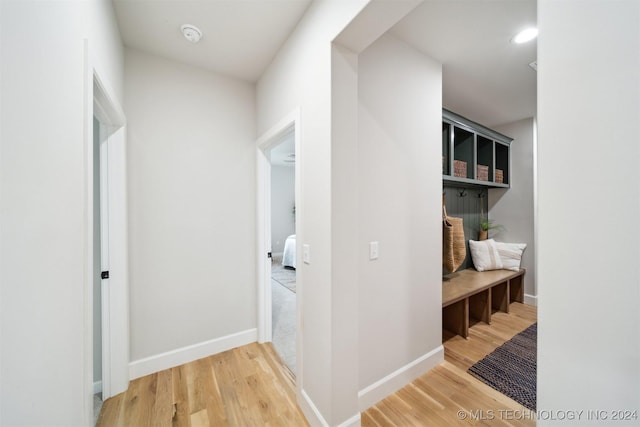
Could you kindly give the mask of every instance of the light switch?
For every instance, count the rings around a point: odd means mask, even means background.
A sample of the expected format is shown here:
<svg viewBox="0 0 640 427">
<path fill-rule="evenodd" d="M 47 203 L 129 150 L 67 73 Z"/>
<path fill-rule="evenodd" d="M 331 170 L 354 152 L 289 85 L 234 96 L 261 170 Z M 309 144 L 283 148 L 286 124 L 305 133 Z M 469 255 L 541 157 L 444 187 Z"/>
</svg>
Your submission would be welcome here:
<svg viewBox="0 0 640 427">
<path fill-rule="evenodd" d="M 379 255 L 379 243 L 376 241 L 369 243 L 369 256 L 370 260 L 373 260 L 378 259 Z"/>
<path fill-rule="evenodd" d="M 308 244 L 303 244 L 303 252 L 302 256 L 303 258 L 303 262 L 306 264 L 310 264 L 310 245 Z"/>
</svg>

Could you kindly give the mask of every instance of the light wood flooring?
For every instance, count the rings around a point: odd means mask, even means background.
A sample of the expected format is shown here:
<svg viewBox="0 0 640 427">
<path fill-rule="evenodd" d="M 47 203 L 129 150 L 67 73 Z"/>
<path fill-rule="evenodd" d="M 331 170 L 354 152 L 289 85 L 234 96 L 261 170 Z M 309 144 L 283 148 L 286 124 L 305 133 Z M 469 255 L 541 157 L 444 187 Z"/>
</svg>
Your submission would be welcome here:
<svg viewBox="0 0 640 427">
<path fill-rule="evenodd" d="M 481 382 L 466 372 L 469 367 L 515 335 L 537 321 L 537 312 L 535 307 L 513 302 L 510 307 L 510 314 L 498 312 L 492 314 L 492 324 L 477 323 L 470 328 L 470 335 L 468 339 L 445 332 L 443 337 L 445 350 L 445 362 L 430 371 L 402 389 L 362 413 L 362 427 L 385 426 L 426 426 L 430 427 L 467 425 L 480 426 L 535 426 L 534 414 L 526 408 Z"/>
<path fill-rule="evenodd" d="M 97 427 L 198 427 L 221 426 L 308 426 L 307 421 L 295 402 L 295 389 L 291 373 L 282 363 L 271 345 L 254 343 L 131 381 L 128 391 L 105 401 L 97 423 Z"/>
<path fill-rule="evenodd" d="M 270 344 L 262 345 L 254 343 L 171 369 L 134 380 L 126 392 L 105 401 L 97 423 L 98 427 L 129 426 L 144 427 L 183 426 L 187 427 L 218 426 L 309 426 L 295 401 L 295 387 L 291 374 L 280 360 Z M 362 427 L 422 426 L 429 427 L 469 425 L 478 426 L 535 426 L 530 411 L 471 376 L 465 371 L 473 364 L 537 320 L 537 308 L 513 302 L 510 313 L 493 313 L 491 326 L 479 322 L 471 327 L 469 339 L 445 334 L 445 362 L 397 392 L 362 413 Z"/>
</svg>

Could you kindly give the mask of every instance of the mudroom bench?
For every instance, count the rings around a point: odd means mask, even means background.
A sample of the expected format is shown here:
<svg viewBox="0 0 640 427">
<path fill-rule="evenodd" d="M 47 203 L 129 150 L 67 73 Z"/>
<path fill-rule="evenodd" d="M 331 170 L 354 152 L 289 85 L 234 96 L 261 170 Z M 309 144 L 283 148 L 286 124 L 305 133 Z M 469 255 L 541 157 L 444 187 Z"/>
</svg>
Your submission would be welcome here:
<svg viewBox="0 0 640 427">
<path fill-rule="evenodd" d="M 463 337 L 468 339 L 470 320 L 477 320 L 490 324 L 493 310 L 509 313 L 509 305 L 512 301 L 524 303 L 524 268 L 518 271 L 504 270 L 496 270 L 479 272 L 474 269 L 467 269 L 445 276 L 443 280 L 442 302 L 443 312 L 443 327 L 448 330 Z"/>
</svg>

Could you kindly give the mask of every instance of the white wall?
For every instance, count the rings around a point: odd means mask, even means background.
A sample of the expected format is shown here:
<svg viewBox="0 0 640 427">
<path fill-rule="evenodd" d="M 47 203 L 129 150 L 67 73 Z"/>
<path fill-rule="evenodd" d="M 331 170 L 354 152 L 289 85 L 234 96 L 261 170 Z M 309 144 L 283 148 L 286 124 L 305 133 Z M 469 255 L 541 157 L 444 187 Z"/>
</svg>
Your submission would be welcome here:
<svg viewBox="0 0 640 427">
<path fill-rule="evenodd" d="M 120 35 L 113 6 L 111 0 L 67 0 L 73 4 L 89 3 L 87 18 L 87 32 L 91 50 L 96 53 L 92 59 L 95 67 L 99 70 L 100 78 L 104 78 L 105 82 L 114 93 L 120 102 L 123 98 L 123 81 L 124 77 L 123 70 L 124 65 L 123 44 Z"/>
<path fill-rule="evenodd" d="M 332 237 L 331 258 L 331 293 L 334 297 L 331 305 L 332 317 L 331 333 L 332 341 L 332 359 L 331 374 L 334 379 L 331 392 L 332 401 L 340 403 L 334 405 L 333 412 L 334 426 L 337 420 L 343 420 L 340 425 L 355 425 L 360 418 L 358 400 L 358 343 L 357 339 L 358 283 L 357 268 L 358 250 L 357 149 L 358 145 L 357 100 L 357 55 L 353 52 L 337 43 L 333 43 L 331 49 L 331 216 Z"/>
<path fill-rule="evenodd" d="M 205 355 L 221 348 L 208 346 L 211 342 L 238 333 L 245 333 L 243 340 L 255 340 L 256 315 L 255 256 L 255 122 L 253 85 L 130 49 L 125 50 L 125 108 L 128 120 L 128 153 L 131 316 L 131 356 L 136 376 L 176 363 L 181 363 L 197 354 L 184 347 L 200 346 Z M 180 353 L 178 359 L 166 358 L 166 352 Z"/>
<path fill-rule="evenodd" d="M 341 385 L 331 372 L 341 363 L 332 357 L 332 322 L 341 323 L 344 319 L 332 319 L 332 301 L 342 296 L 331 292 L 332 269 L 331 260 L 332 235 L 331 218 L 331 42 L 368 1 L 362 0 L 347 2 L 314 2 L 276 57 L 257 83 L 257 112 L 258 134 L 261 135 L 293 111 L 300 107 L 301 139 L 301 151 L 296 153 L 296 160 L 302 164 L 301 199 L 295 209 L 300 209 L 300 223 L 296 224 L 297 245 L 310 244 L 311 264 L 300 263 L 297 272 L 300 299 L 304 304 L 303 315 L 304 328 L 301 357 L 298 361 L 298 386 L 301 391 L 299 403 L 312 425 L 319 425 L 321 419 L 333 426 L 345 421 L 344 414 L 357 414 L 356 401 L 342 402 L 333 398 L 332 387 Z M 353 322 L 357 319 L 346 319 Z"/>
<path fill-rule="evenodd" d="M 358 276 L 357 259 L 363 248 L 359 247 L 357 233 L 357 199 L 353 197 L 358 185 L 358 176 L 354 167 L 357 160 L 357 124 L 358 110 L 357 87 L 357 53 L 366 47 L 411 9 L 417 2 L 390 2 L 362 0 L 345 2 L 314 2 L 257 84 L 257 102 L 258 134 L 262 134 L 299 107 L 301 116 L 301 149 L 296 156 L 302 168 L 300 214 L 296 229 L 298 245 L 309 244 L 312 262 L 301 265 L 297 272 L 304 327 L 302 337 L 302 351 L 298 353 L 298 377 L 299 403 L 312 425 L 359 424 L 358 389 Z"/>
<path fill-rule="evenodd" d="M 640 338 L 638 302 L 640 298 L 639 244 L 640 188 L 640 3 L 636 1 L 562 1 L 540 0 L 538 8 L 539 35 L 538 54 L 538 230 L 537 270 L 539 305 L 538 410 L 608 410 L 608 420 L 587 420 L 586 416 L 576 422 L 540 420 L 537 425 L 637 425 L 638 420 L 614 421 L 611 410 L 640 411 Z"/>
<path fill-rule="evenodd" d="M 489 216 L 492 221 L 505 227 L 492 235 L 497 241 L 516 243 L 527 243 L 527 248 L 523 255 L 521 266 L 526 269 L 525 280 L 525 303 L 535 305 L 537 292 L 536 286 L 534 226 L 534 124 L 533 117 L 497 127 L 495 130 L 514 139 L 510 147 L 511 161 L 510 182 L 512 186 L 508 189 L 489 189 L 488 194 Z"/>
<path fill-rule="evenodd" d="M 271 185 L 272 193 L 271 208 L 272 254 L 282 254 L 284 249 L 285 240 L 290 235 L 295 234 L 295 219 L 293 210 L 295 203 L 295 168 L 292 166 L 279 166 L 273 165 L 271 171 Z"/>
<path fill-rule="evenodd" d="M 358 178 L 359 240 L 359 387 L 364 389 L 400 369 L 410 370 L 408 365 L 419 362 L 415 370 L 404 374 L 396 386 L 401 386 L 443 360 L 441 329 L 441 140 L 442 76 L 441 65 L 389 34 L 379 39 L 359 56 Z M 369 260 L 368 244 L 373 241 L 379 242 L 379 260 Z"/>
<path fill-rule="evenodd" d="M 89 425 L 92 413 L 90 396 L 92 377 L 91 361 L 92 338 L 90 320 L 92 284 L 86 282 L 85 269 L 91 260 L 85 259 L 87 242 L 91 242 L 90 214 L 86 198 L 89 191 L 91 148 L 84 127 L 85 109 L 83 39 L 87 38 L 93 58 L 99 62 L 101 77 L 118 95 L 122 93 L 121 44 L 110 1 L 43 2 L 26 0 L 1 2 L 1 63 L 0 174 L 0 330 L 0 425 L 20 426 L 27 425 L 70 426 Z"/>
</svg>

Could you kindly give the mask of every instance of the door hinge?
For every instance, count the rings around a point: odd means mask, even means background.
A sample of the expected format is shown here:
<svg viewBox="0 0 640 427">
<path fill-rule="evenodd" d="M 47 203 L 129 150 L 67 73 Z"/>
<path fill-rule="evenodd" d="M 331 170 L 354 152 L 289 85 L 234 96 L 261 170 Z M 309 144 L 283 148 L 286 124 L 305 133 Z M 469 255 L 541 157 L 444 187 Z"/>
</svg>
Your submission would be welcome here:
<svg viewBox="0 0 640 427">
<path fill-rule="evenodd" d="M 268 258 L 271 259 L 272 259 L 272 252 L 268 252 L 267 255 Z"/>
<path fill-rule="evenodd" d="M 108 279 L 109 277 L 109 271 L 102 271 L 101 274 L 101 279 Z"/>
</svg>

